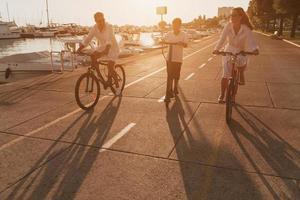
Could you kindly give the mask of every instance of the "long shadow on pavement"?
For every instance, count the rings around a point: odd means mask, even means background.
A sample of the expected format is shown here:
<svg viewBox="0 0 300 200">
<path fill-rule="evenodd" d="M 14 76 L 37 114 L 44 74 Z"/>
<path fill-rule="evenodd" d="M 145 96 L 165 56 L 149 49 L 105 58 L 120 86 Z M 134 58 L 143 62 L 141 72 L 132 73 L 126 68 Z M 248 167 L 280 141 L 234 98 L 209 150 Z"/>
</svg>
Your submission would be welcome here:
<svg viewBox="0 0 300 200">
<path fill-rule="evenodd" d="M 182 98 L 177 97 L 175 102 L 171 107 L 167 107 L 167 116 L 166 116 L 169 128 L 174 140 L 175 149 L 179 163 L 186 195 L 186 198 L 190 200 L 199 199 L 253 199 L 254 195 L 256 199 L 262 199 L 262 195 L 257 190 L 257 186 L 249 176 L 249 174 L 238 171 L 234 171 L 217 166 L 218 155 L 221 150 L 233 161 L 235 166 L 240 167 L 242 166 L 239 162 L 230 152 L 225 149 L 217 149 L 205 138 L 204 131 L 197 120 L 193 119 L 196 116 L 192 116 L 190 123 L 185 120 L 185 112 L 193 112 L 187 103 L 187 111 L 184 110 L 183 105 L 186 101 L 183 91 L 179 90 Z M 194 151 L 198 149 L 204 149 L 203 153 L 203 157 L 207 157 L 207 154 L 215 154 L 213 155 L 209 155 L 210 159 L 206 162 L 192 161 L 186 158 Z M 200 136 L 201 140 L 194 138 L 195 134 L 190 129 L 191 124 L 196 128 L 197 132 Z M 179 134 L 182 134 L 181 137 L 174 137 Z M 182 129 L 180 123 L 184 124 Z M 196 112 L 200 109 L 198 108 L 195 112 Z"/>
<path fill-rule="evenodd" d="M 262 171 L 260 166 L 258 164 L 259 161 L 254 158 L 253 153 L 248 148 L 243 139 L 245 139 L 257 150 L 259 154 L 264 160 L 268 165 L 271 170 L 271 174 L 275 173 L 278 176 L 283 177 L 282 180 L 285 185 L 293 192 L 296 187 L 297 189 L 297 183 L 289 180 L 293 179 L 300 179 L 300 169 L 299 167 L 300 155 L 299 151 L 282 138 L 282 137 L 246 108 L 236 104 L 236 110 L 245 122 L 249 125 L 252 130 L 250 132 L 237 121 L 233 119 L 229 126 L 232 134 L 243 153 L 259 176 L 262 181 L 271 193 L 274 199 L 280 199 L 276 194 L 276 192 L 268 182 L 263 174 L 269 174 Z"/>
<path fill-rule="evenodd" d="M 94 111 L 88 111 L 79 116 L 56 140 L 49 148 L 45 154 L 41 156 L 41 159 L 36 162 L 35 167 L 12 187 L 13 188 L 6 200 L 15 199 L 47 199 L 51 194 L 51 199 L 74 199 L 77 192 L 81 186 L 98 156 L 99 156 L 99 151 L 95 151 L 94 146 L 98 148 L 102 146 L 111 128 L 119 109 L 122 98 L 114 97 L 109 103 L 99 117 L 93 115 Z M 81 128 L 78 132 L 76 137 L 66 149 L 60 152 L 49 153 L 59 142 L 62 137 L 67 134 L 70 129 L 83 117 L 86 117 Z M 64 154 L 63 159 L 53 160 L 62 154 Z M 117 100 L 116 105 L 112 104 Z M 45 159 L 48 161 L 45 163 Z"/>
<path fill-rule="evenodd" d="M 62 79 L 60 79 L 55 76 L 48 76 L 41 79 L 35 80 L 29 83 L 26 83 L 23 87 L 16 89 L 10 91 L 0 92 L 0 106 L 6 106 L 13 105 L 15 104 L 23 101 L 49 86 L 50 85 L 55 83 Z"/>
</svg>

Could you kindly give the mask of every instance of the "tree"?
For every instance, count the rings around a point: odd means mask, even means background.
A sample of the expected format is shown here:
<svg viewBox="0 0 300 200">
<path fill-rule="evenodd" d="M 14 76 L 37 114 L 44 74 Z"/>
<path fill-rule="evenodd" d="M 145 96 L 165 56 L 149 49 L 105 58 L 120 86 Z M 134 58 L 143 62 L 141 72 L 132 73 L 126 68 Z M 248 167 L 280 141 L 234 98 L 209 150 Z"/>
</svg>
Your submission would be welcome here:
<svg viewBox="0 0 300 200">
<path fill-rule="evenodd" d="M 300 14 L 300 1 L 298 0 L 274 0 L 274 2 L 273 6 L 277 13 L 279 13 L 282 15 L 284 15 L 292 17 L 292 25 L 291 30 L 290 37 L 294 38 L 295 37 L 295 33 L 297 26 L 298 17 Z M 282 34 L 282 28 L 280 31 L 281 31 Z"/>
<path fill-rule="evenodd" d="M 265 30 L 265 31 L 269 31 L 270 26 L 270 22 L 273 18 L 275 24 L 276 20 L 276 14 L 274 9 L 273 8 L 273 0 L 252 0 L 249 2 L 249 6 L 247 11 L 249 16 L 253 22 L 256 26 L 257 27 L 259 27 Z"/>
</svg>

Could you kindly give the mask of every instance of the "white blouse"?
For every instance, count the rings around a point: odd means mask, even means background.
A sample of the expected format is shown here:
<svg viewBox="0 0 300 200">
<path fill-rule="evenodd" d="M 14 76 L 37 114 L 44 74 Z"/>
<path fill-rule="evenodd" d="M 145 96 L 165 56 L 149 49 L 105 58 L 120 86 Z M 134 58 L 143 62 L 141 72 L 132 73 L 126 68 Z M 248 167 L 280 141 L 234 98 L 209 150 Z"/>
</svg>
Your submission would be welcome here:
<svg viewBox="0 0 300 200">
<path fill-rule="evenodd" d="M 220 39 L 215 47 L 215 50 L 220 50 L 224 45 L 226 41 L 227 43 L 225 47 L 225 51 L 228 51 L 233 53 L 237 53 L 243 50 L 244 51 L 249 51 L 251 52 L 258 48 L 258 46 L 255 41 L 253 35 L 253 34 L 250 28 L 243 24 L 242 24 L 240 29 L 238 33 L 236 35 L 233 28 L 233 24 L 232 23 L 228 23 L 224 28 L 221 35 Z"/>
<path fill-rule="evenodd" d="M 89 32 L 88 36 L 83 40 L 82 44 L 85 46 L 87 46 L 91 41 L 94 37 L 98 40 L 99 44 L 97 45 L 99 45 L 96 50 L 99 51 L 103 51 L 108 44 L 112 46 L 111 47 L 108 54 L 106 59 L 114 61 L 118 59 L 119 55 L 119 47 L 116 39 L 114 33 L 112 25 L 106 23 L 104 28 L 102 32 L 100 32 L 97 26 L 98 25 L 94 25 Z"/>
</svg>

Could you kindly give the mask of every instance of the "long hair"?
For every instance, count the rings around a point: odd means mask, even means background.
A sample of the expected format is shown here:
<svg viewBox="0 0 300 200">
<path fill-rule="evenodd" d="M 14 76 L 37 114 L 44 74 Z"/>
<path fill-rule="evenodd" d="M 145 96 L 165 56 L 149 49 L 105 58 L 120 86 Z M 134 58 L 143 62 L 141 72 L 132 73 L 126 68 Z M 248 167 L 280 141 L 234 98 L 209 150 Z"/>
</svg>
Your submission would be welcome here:
<svg viewBox="0 0 300 200">
<path fill-rule="evenodd" d="M 243 24 L 250 28 L 252 30 L 253 30 L 253 26 L 249 19 L 248 15 L 246 13 L 243 8 L 239 7 L 235 7 L 234 9 L 233 7 L 233 11 L 235 11 L 242 17 L 241 22 L 241 24 Z"/>
</svg>

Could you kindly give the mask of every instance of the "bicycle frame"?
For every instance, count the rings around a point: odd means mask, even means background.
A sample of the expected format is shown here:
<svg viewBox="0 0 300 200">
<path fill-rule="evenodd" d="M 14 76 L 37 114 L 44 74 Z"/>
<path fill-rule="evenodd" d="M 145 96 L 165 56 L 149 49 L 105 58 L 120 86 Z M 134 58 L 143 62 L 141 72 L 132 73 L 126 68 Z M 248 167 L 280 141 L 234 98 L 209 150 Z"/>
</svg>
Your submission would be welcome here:
<svg viewBox="0 0 300 200">
<path fill-rule="evenodd" d="M 239 72 L 238 68 L 236 67 L 237 55 L 231 55 L 230 58 L 230 62 L 232 65 L 231 74 L 231 78 L 228 79 L 231 80 L 232 80 L 234 84 L 234 91 L 232 95 L 235 96 L 237 92 L 238 86 L 238 80 L 240 75 Z"/>
<path fill-rule="evenodd" d="M 100 71 L 99 67 L 100 65 L 104 65 L 104 66 L 108 67 L 108 63 L 101 61 L 99 62 L 97 62 L 97 66 L 89 66 L 88 69 L 88 73 L 93 74 L 94 74 L 94 71 L 96 71 L 97 76 L 95 76 L 98 81 L 102 83 L 105 89 L 108 87 L 108 84 L 110 80 L 109 81 L 110 77 L 107 81 L 105 81 L 103 76 Z"/>
<path fill-rule="evenodd" d="M 239 71 L 236 65 L 237 65 L 237 61 L 238 55 L 258 55 L 258 52 L 246 52 L 242 51 L 236 54 L 229 52 L 219 51 L 214 54 L 216 54 L 226 56 L 230 56 L 230 57 L 229 61 L 231 65 L 232 63 L 231 76 L 229 79 L 226 96 L 226 122 L 229 123 L 230 123 L 232 112 L 232 104 L 234 103 L 235 99 L 235 95 L 237 94 L 239 77 L 240 77 L 240 69 Z"/>
</svg>

